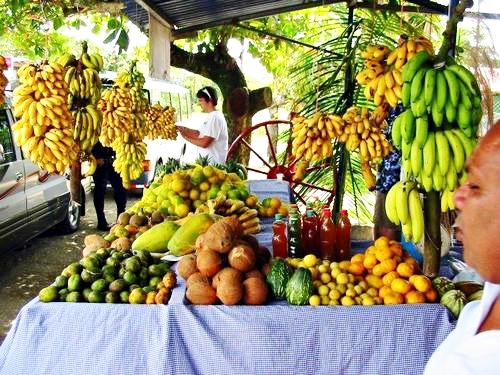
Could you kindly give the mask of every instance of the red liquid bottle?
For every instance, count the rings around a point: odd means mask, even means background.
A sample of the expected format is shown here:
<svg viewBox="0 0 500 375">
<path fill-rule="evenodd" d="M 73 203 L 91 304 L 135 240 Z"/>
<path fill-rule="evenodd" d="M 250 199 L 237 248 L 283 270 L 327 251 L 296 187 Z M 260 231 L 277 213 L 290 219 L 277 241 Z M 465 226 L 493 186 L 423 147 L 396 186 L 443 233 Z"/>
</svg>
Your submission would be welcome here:
<svg viewBox="0 0 500 375">
<path fill-rule="evenodd" d="M 351 224 L 349 219 L 347 210 L 341 210 L 336 229 L 336 234 L 337 252 L 339 256 L 339 261 L 350 259 L 351 255 Z"/>
<path fill-rule="evenodd" d="M 320 257 L 320 249 L 319 226 L 319 219 L 312 208 L 308 208 L 305 215 L 302 220 L 302 238 L 304 255 L 310 254 L 314 254 L 315 256 Z"/>
<path fill-rule="evenodd" d="M 302 233 L 300 217 L 298 210 L 296 211 L 290 211 L 289 217 L 288 230 L 288 256 L 294 258 L 300 258 L 304 256 L 302 246 L 301 231 Z"/>
<path fill-rule="evenodd" d="M 282 214 L 275 214 L 275 220 L 272 225 L 273 234 L 272 241 L 272 245 L 273 257 L 286 258 L 288 254 L 287 224 L 282 220 Z"/>
<path fill-rule="evenodd" d="M 336 253 L 336 230 L 335 225 L 331 217 L 331 210 L 328 208 L 324 208 L 322 218 L 320 225 L 320 255 L 322 259 L 326 259 L 332 261 L 338 261 L 338 257 Z"/>
</svg>

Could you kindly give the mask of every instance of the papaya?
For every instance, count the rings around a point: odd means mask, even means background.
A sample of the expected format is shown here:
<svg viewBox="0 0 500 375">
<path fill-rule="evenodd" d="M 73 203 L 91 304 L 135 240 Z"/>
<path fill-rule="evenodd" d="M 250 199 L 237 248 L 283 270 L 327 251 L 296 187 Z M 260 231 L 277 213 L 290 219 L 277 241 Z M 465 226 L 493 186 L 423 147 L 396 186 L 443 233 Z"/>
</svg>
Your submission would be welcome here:
<svg viewBox="0 0 500 375">
<path fill-rule="evenodd" d="M 200 234 L 205 233 L 212 224 L 223 216 L 207 213 L 196 213 L 188 216 L 189 219 L 185 221 L 173 235 L 168 243 L 168 247 L 169 253 L 175 256 L 182 256 L 189 253 L 194 252 L 194 248 L 196 240 Z"/>
<path fill-rule="evenodd" d="M 175 221 L 165 221 L 161 223 L 153 225 L 134 240 L 131 246 L 132 250 L 139 250 L 156 253 L 162 253 L 168 250 L 167 246 L 171 238 L 180 227 Z"/>
</svg>

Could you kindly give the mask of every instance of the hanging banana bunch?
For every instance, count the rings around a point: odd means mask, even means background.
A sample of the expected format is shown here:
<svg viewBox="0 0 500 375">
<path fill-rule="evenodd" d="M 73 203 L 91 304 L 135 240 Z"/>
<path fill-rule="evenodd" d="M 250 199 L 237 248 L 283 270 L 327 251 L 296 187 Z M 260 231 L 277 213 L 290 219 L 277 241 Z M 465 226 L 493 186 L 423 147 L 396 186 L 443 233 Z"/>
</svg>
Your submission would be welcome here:
<svg viewBox="0 0 500 375">
<path fill-rule="evenodd" d="M 292 154 L 297 161 L 303 159 L 309 162 L 322 160 L 332 155 L 333 150 L 332 145 L 332 140 L 336 137 L 334 128 L 332 122 L 328 120 L 328 115 L 324 114 L 320 112 L 316 112 L 312 117 L 308 118 L 297 116 L 292 119 Z"/>
<path fill-rule="evenodd" d="M 365 59 L 364 64 L 364 69 L 359 72 L 356 76 L 357 82 L 364 87 L 364 95 L 366 99 L 373 101 L 385 119 L 388 114 L 388 105 L 393 108 L 397 106 L 402 97 L 402 91 L 403 81 L 402 70 L 405 64 L 417 53 L 423 50 L 433 53 L 434 50 L 431 42 L 427 38 L 420 36 L 413 39 L 403 35 L 399 38 L 397 47 L 390 51 L 389 47 L 382 45 L 369 45 L 366 50 L 361 52 L 361 57 Z M 376 116 L 378 121 L 380 116 Z"/>
<path fill-rule="evenodd" d="M 176 113 L 175 108 L 168 106 L 164 107 L 158 103 L 147 106 L 145 111 L 146 121 L 147 137 L 150 139 L 155 139 L 160 138 L 168 140 L 175 140 L 177 137 L 177 132 L 175 127 L 176 119 Z"/>
<path fill-rule="evenodd" d="M 64 174 L 74 161 L 78 160 L 78 145 L 74 143 L 72 127 L 73 118 L 67 103 L 68 87 L 64 79 L 64 69 L 58 62 L 44 61 L 38 64 L 25 64 L 18 70 L 19 84 L 13 91 L 13 106 L 14 116 L 18 119 L 13 126 L 14 139 L 17 145 L 21 147 L 24 155 L 40 167 L 52 173 Z"/>
<path fill-rule="evenodd" d="M 91 154 L 92 148 L 97 142 L 101 131 L 102 121 L 102 113 L 96 106 L 101 94 L 101 80 L 98 73 L 103 69 L 104 62 L 102 56 L 97 53 L 88 54 L 88 47 L 86 42 L 82 43 L 82 55 L 77 59 L 72 53 L 67 53 L 61 56 L 59 61 L 65 68 L 65 81 L 69 88 L 69 92 L 67 100 L 74 119 L 73 134 L 73 138 L 80 146 L 81 153 L 80 157 L 82 161 L 88 160 Z"/>
<path fill-rule="evenodd" d="M 103 119 L 99 141 L 105 146 L 110 147 L 114 140 L 122 137 L 124 133 L 128 133 L 131 128 L 131 107 L 132 103 L 130 95 L 130 90 L 127 88 L 122 88 L 116 85 L 112 86 L 114 87 L 102 90 L 101 98 L 97 104 L 97 108 L 102 111 Z"/>
</svg>

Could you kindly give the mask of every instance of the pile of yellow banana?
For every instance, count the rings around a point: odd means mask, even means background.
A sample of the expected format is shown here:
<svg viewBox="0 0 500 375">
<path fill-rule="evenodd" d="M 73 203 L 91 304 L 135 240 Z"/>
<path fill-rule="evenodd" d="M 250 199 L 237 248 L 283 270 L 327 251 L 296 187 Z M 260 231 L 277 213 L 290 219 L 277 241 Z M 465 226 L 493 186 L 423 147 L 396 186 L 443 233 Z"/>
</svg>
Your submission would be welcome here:
<svg viewBox="0 0 500 375">
<path fill-rule="evenodd" d="M 147 146 L 143 141 L 136 141 L 129 137 L 130 133 L 126 132 L 121 138 L 116 138 L 111 145 L 116 154 L 116 158 L 113 162 L 114 169 L 120 174 L 122 181 L 124 187 L 129 188 L 131 181 L 140 177 L 143 170 L 142 164 L 144 159 L 146 158 Z"/>
<path fill-rule="evenodd" d="M 342 117 L 343 126 L 334 126 L 339 142 L 345 143 L 346 149 L 351 152 L 359 148 L 361 161 L 368 161 L 379 162 L 392 151 L 392 147 L 381 128 L 388 126 L 385 121 L 382 126 L 377 126 L 371 119 L 371 115 L 369 109 L 364 107 L 361 108 L 354 106 L 347 109 L 346 113 Z M 340 123 L 336 117 L 331 119 L 337 124 Z"/>
<path fill-rule="evenodd" d="M 336 136 L 332 121 L 330 121 L 329 116 L 320 112 L 316 112 L 312 117 L 308 118 L 301 116 L 292 117 L 292 147 L 291 152 L 296 160 L 315 161 L 322 160 L 332 155 L 333 150 L 332 145 L 332 141 Z"/>
<path fill-rule="evenodd" d="M 102 90 L 101 98 L 97 104 L 97 108 L 103 113 L 103 120 L 99 140 L 104 145 L 110 147 L 114 140 L 123 136 L 123 133 L 128 133 L 131 127 L 131 103 L 130 90 L 116 86 Z"/>
<path fill-rule="evenodd" d="M 8 66 L 4 56 L 0 55 L 0 105 L 1 105 L 5 104 L 6 100 L 5 95 L 5 89 L 7 86 L 9 81 L 8 80 L 3 72 L 3 70 L 9 69 L 8 68 Z"/>
<path fill-rule="evenodd" d="M 64 78 L 69 88 L 69 92 L 67 100 L 74 119 L 73 137 L 80 146 L 82 160 L 87 160 L 91 154 L 92 147 L 97 143 L 101 131 L 102 119 L 102 113 L 96 106 L 101 94 L 101 80 L 99 76 L 99 71 L 103 69 L 104 64 L 103 57 L 97 53 L 88 54 L 87 50 L 87 46 L 84 42 L 81 56 L 77 59 L 72 53 L 66 53 L 60 57 L 59 61 L 66 69 Z"/>
<path fill-rule="evenodd" d="M 153 105 L 147 106 L 145 111 L 147 134 L 148 138 L 155 139 L 160 138 L 168 140 L 175 140 L 177 137 L 177 132 L 175 127 L 176 119 L 176 112 L 175 108 L 168 106 L 163 107 L 160 103 L 156 103 Z"/>
<path fill-rule="evenodd" d="M 421 36 L 413 38 L 402 35 L 399 39 L 397 47 L 391 51 L 388 46 L 376 44 L 368 46 L 366 50 L 359 53 L 364 60 L 364 69 L 357 73 L 356 79 L 359 84 L 365 86 L 364 91 L 365 99 L 372 100 L 377 107 L 387 102 L 392 108 L 396 107 L 402 95 L 402 89 L 403 83 L 402 70 L 404 66 L 414 55 L 420 51 L 425 50 L 432 54 L 434 50 L 432 44 L 427 38 Z"/>
<path fill-rule="evenodd" d="M 422 240 L 425 232 L 423 207 L 417 183 L 409 180 L 402 180 L 393 185 L 387 193 L 385 201 L 385 211 L 387 216 L 390 221 L 397 225 L 401 225 L 402 232 L 406 240 L 419 244 Z"/>
<path fill-rule="evenodd" d="M 67 103 L 68 87 L 64 80 L 64 69 L 59 63 L 44 60 L 41 64 L 25 64 L 18 70 L 19 84 L 13 91 L 13 106 L 14 116 L 18 119 L 13 126 L 14 137 L 16 144 L 20 146 L 24 154 L 37 165 L 51 173 L 64 174 L 74 161 L 78 159 L 78 146 L 73 139 L 73 118 Z"/>
</svg>

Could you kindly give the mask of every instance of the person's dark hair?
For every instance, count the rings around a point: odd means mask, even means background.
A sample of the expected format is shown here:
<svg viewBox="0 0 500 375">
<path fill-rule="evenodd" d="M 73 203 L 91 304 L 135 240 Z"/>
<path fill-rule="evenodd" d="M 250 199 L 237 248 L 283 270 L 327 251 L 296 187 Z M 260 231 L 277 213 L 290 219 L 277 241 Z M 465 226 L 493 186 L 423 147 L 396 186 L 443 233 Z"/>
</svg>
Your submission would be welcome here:
<svg viewBox="0 0 500 375">
<path fill-rule="evenodd" d="M 209 86 L 206 86 L 199 90 L 196 95 L 197 98 L 203 98 L 208 102 L 212 102 L 214 106 L 216 106 L 218 101 L 217 94 L 215 89 Z"/>
</svg>

